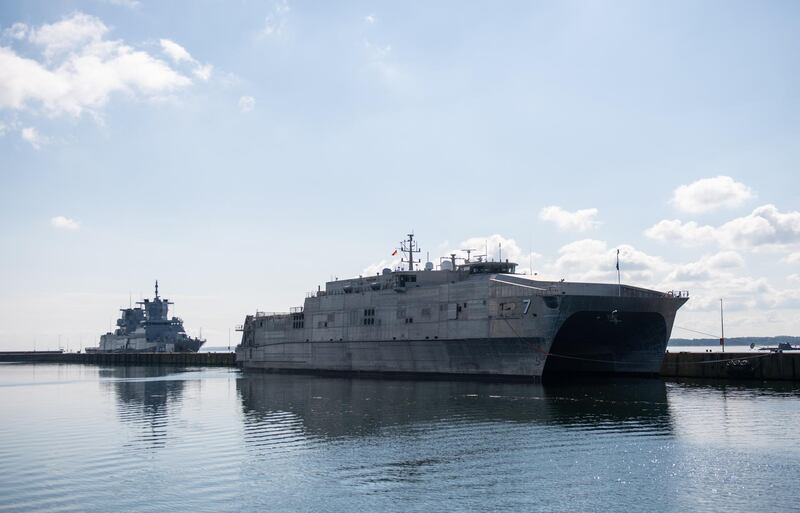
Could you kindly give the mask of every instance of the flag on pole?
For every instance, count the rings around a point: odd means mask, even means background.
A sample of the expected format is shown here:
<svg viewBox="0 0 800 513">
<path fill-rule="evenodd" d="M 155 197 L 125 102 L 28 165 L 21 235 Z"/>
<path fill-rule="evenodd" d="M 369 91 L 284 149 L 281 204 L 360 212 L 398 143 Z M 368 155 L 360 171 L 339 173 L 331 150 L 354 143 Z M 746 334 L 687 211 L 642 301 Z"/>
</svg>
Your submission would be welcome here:
<svg viewBox="0 0 800 513">
<path fill-rule="evenodd" d="M 396 255 L 398 251 L 396 248 L 391 254 L 391 256 L 396 256 Z"/>
<path fill-rule="evenodd" d="M 621 250 L 617 249 L 616 267 L 616 270 L 619 271 L 619 255 L 620 251 Z"/>
</svg>

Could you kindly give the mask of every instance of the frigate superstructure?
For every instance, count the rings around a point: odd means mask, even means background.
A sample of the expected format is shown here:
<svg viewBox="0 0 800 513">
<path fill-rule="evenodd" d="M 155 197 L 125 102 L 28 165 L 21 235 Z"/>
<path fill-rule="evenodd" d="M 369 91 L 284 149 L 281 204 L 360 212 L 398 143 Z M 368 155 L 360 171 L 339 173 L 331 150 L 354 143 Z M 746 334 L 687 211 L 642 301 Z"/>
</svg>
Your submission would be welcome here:
<svg viewBox="0 0 800 513">
<path fill-rule="evenodd" d="M 137 302 L 135 307 L 120 309 L 121 314 L 116 323 L 116 329 L 101 336 L 100 345 L 96 348 L 87 348 L 88 352 L 197 352 L 206 340 L 188 336 L 185 332 L 182 319 L 168 316 L 169 306 L 174 304 L 167 299 L 159 297 L 158 286 L 158 281 L 156 281 L 154 298 Z"/>
<path fill-rule="evenodd" d="M 507 261 L 489 261 L 485 256 L 441 259 L 437 269 L 430 261 L 420 270 L 415 255 L 419 252 L 412 234 L 400 246 L 407 269 L 385 269 L 377 275 L 331 281 L 305 299 L 304 305 L 283 313 L 254 312 L 237 328 L 243 335 L 235 354 L 238 363 L 245 368 L 285 371 L 459 375 L 538 380 L 544 375 L 581 373 L 658 374 L 677 310 L 688 300 L 688 292 L 662 292 L 618 283 L 614 284 L 543 281 L 534 276 L 515 273 L 517 264 Z"/>
</svg>

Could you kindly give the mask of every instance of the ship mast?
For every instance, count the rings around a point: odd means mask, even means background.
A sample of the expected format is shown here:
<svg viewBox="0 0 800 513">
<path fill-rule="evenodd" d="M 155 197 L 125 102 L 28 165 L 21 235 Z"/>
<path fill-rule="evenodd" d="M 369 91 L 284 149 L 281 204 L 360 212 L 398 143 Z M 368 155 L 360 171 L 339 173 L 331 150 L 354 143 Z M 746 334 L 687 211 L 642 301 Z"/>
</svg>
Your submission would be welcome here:
<svg viewBox="0 0 800 513">
<path fill-rule="evenodd" d="M 414 253 L 420 253 L 421 251 L 419 248 L 415 249 L 417 246 L 413 239 L 414 237 L 413 233 L 408 234 L 408 240 L 401 242 L 401 248 L 400 248 L 403 253 L 408 255 L 408 259 L 401 259 L 401 262 L 408 262 L 408 271 L 414 271 L 413 267 L 415 263 L 419 263 L 420 260 L 414 260 Z"/>
<path fill-rule="evenodd" d="M 158 293 L 158 282 L 156 279 L 155 284 L 155 299 L 157 300 L 159 298 Z"/>
</svg>

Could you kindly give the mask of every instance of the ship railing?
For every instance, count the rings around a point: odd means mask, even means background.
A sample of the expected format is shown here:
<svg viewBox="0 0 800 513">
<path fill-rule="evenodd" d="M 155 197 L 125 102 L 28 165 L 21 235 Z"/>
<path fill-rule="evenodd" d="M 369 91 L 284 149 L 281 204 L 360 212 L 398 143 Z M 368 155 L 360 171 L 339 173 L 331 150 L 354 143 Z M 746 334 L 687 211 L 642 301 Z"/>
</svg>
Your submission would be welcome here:
<svg viewBox="0 0 800 513">
<path fill-rule="evenodd" d="M 263 318 L 267 317 L 272 318 L 282 318 L 287 317 L 291 314 L 288 312 L 272 312 L 256 311 L 255 318 Z"/>
<path fill-rule="evenodd" d="M 241 332 L 244 331 L 244 325 L 240 324 L 235 326 L 235 331 Z"/>
<path fill-rule="evenodd" d="M 292 314 L 303 313 L 304 309 L 304 307 L 302 306 L 297 306 L 295 307 L 290 307 L 290 309 L 289 313 Z"/>
<path fill-rule="evenodd" d="M 514 281 L 508 281 L 497 278 L 492 278 L 491 281 L 500 285 L 516 287 L 521 288 L 526 290 L 528 294 L 538 296 L 546 296 L 561 295 L 561 289 L 557 286 L 551 285 L 544 287 L 536 286 Z"/>
<path fill-rule="evenodd" d="M 669 297 L 678 298 L 689 298 L 689 291 L 687 290 L 673 290 L 666 292 L 665 296 Z"/>
</svg>

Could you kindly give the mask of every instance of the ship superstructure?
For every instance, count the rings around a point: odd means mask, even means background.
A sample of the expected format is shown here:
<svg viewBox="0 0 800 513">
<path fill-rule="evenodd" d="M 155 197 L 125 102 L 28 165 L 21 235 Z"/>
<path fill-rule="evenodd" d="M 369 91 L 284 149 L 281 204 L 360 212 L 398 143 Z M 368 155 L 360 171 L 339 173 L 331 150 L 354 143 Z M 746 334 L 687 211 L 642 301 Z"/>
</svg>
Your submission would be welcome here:
<svg viewBox="0 0 800 513">
<path fill-rule="evenodd" d="M 658 373 L 677 310 L 689 298 L 686 292 L 662 292 L 626 285 L 544 281 L 516 273 L 516 264 L 508 261 L 488 261 L 485 257 L 457 259 L 454 253 L 435 269 L 431 261 L 418 270 L 414 256 L 418 251 L 412 234 L 398 249 L 404 253 L 405 270 L 384 269 L 381 274 L 327 282 L 324 289 L 310 295 L 302 306 L 285 313 L 257 313 L 247 316 L 242 327 L 242 342 L 236 349 L 237 360 L 243 367 L 276 370 L 490 376 L 538 380 L 543 374 L 584 373 L 649 374 Z"/>
<path fill-rule="evenodd" d="M 167 299 L 159 297 L 158 286 L 158 281 L 156 281 L 154 298 L 137 302 L 135 307 L 120 309 L 121 314 L 116 323 L 117 327 L 114 331 L 102 335 L 99 347 L 87 349 L 87 351 L 112 352 L 197 352 L 206 340 L 188 336 L 185 332 L 182 319 L 174 316 L 170 318 L 168 314 L 170 305 L 174 304 Z"/>
</svg>

